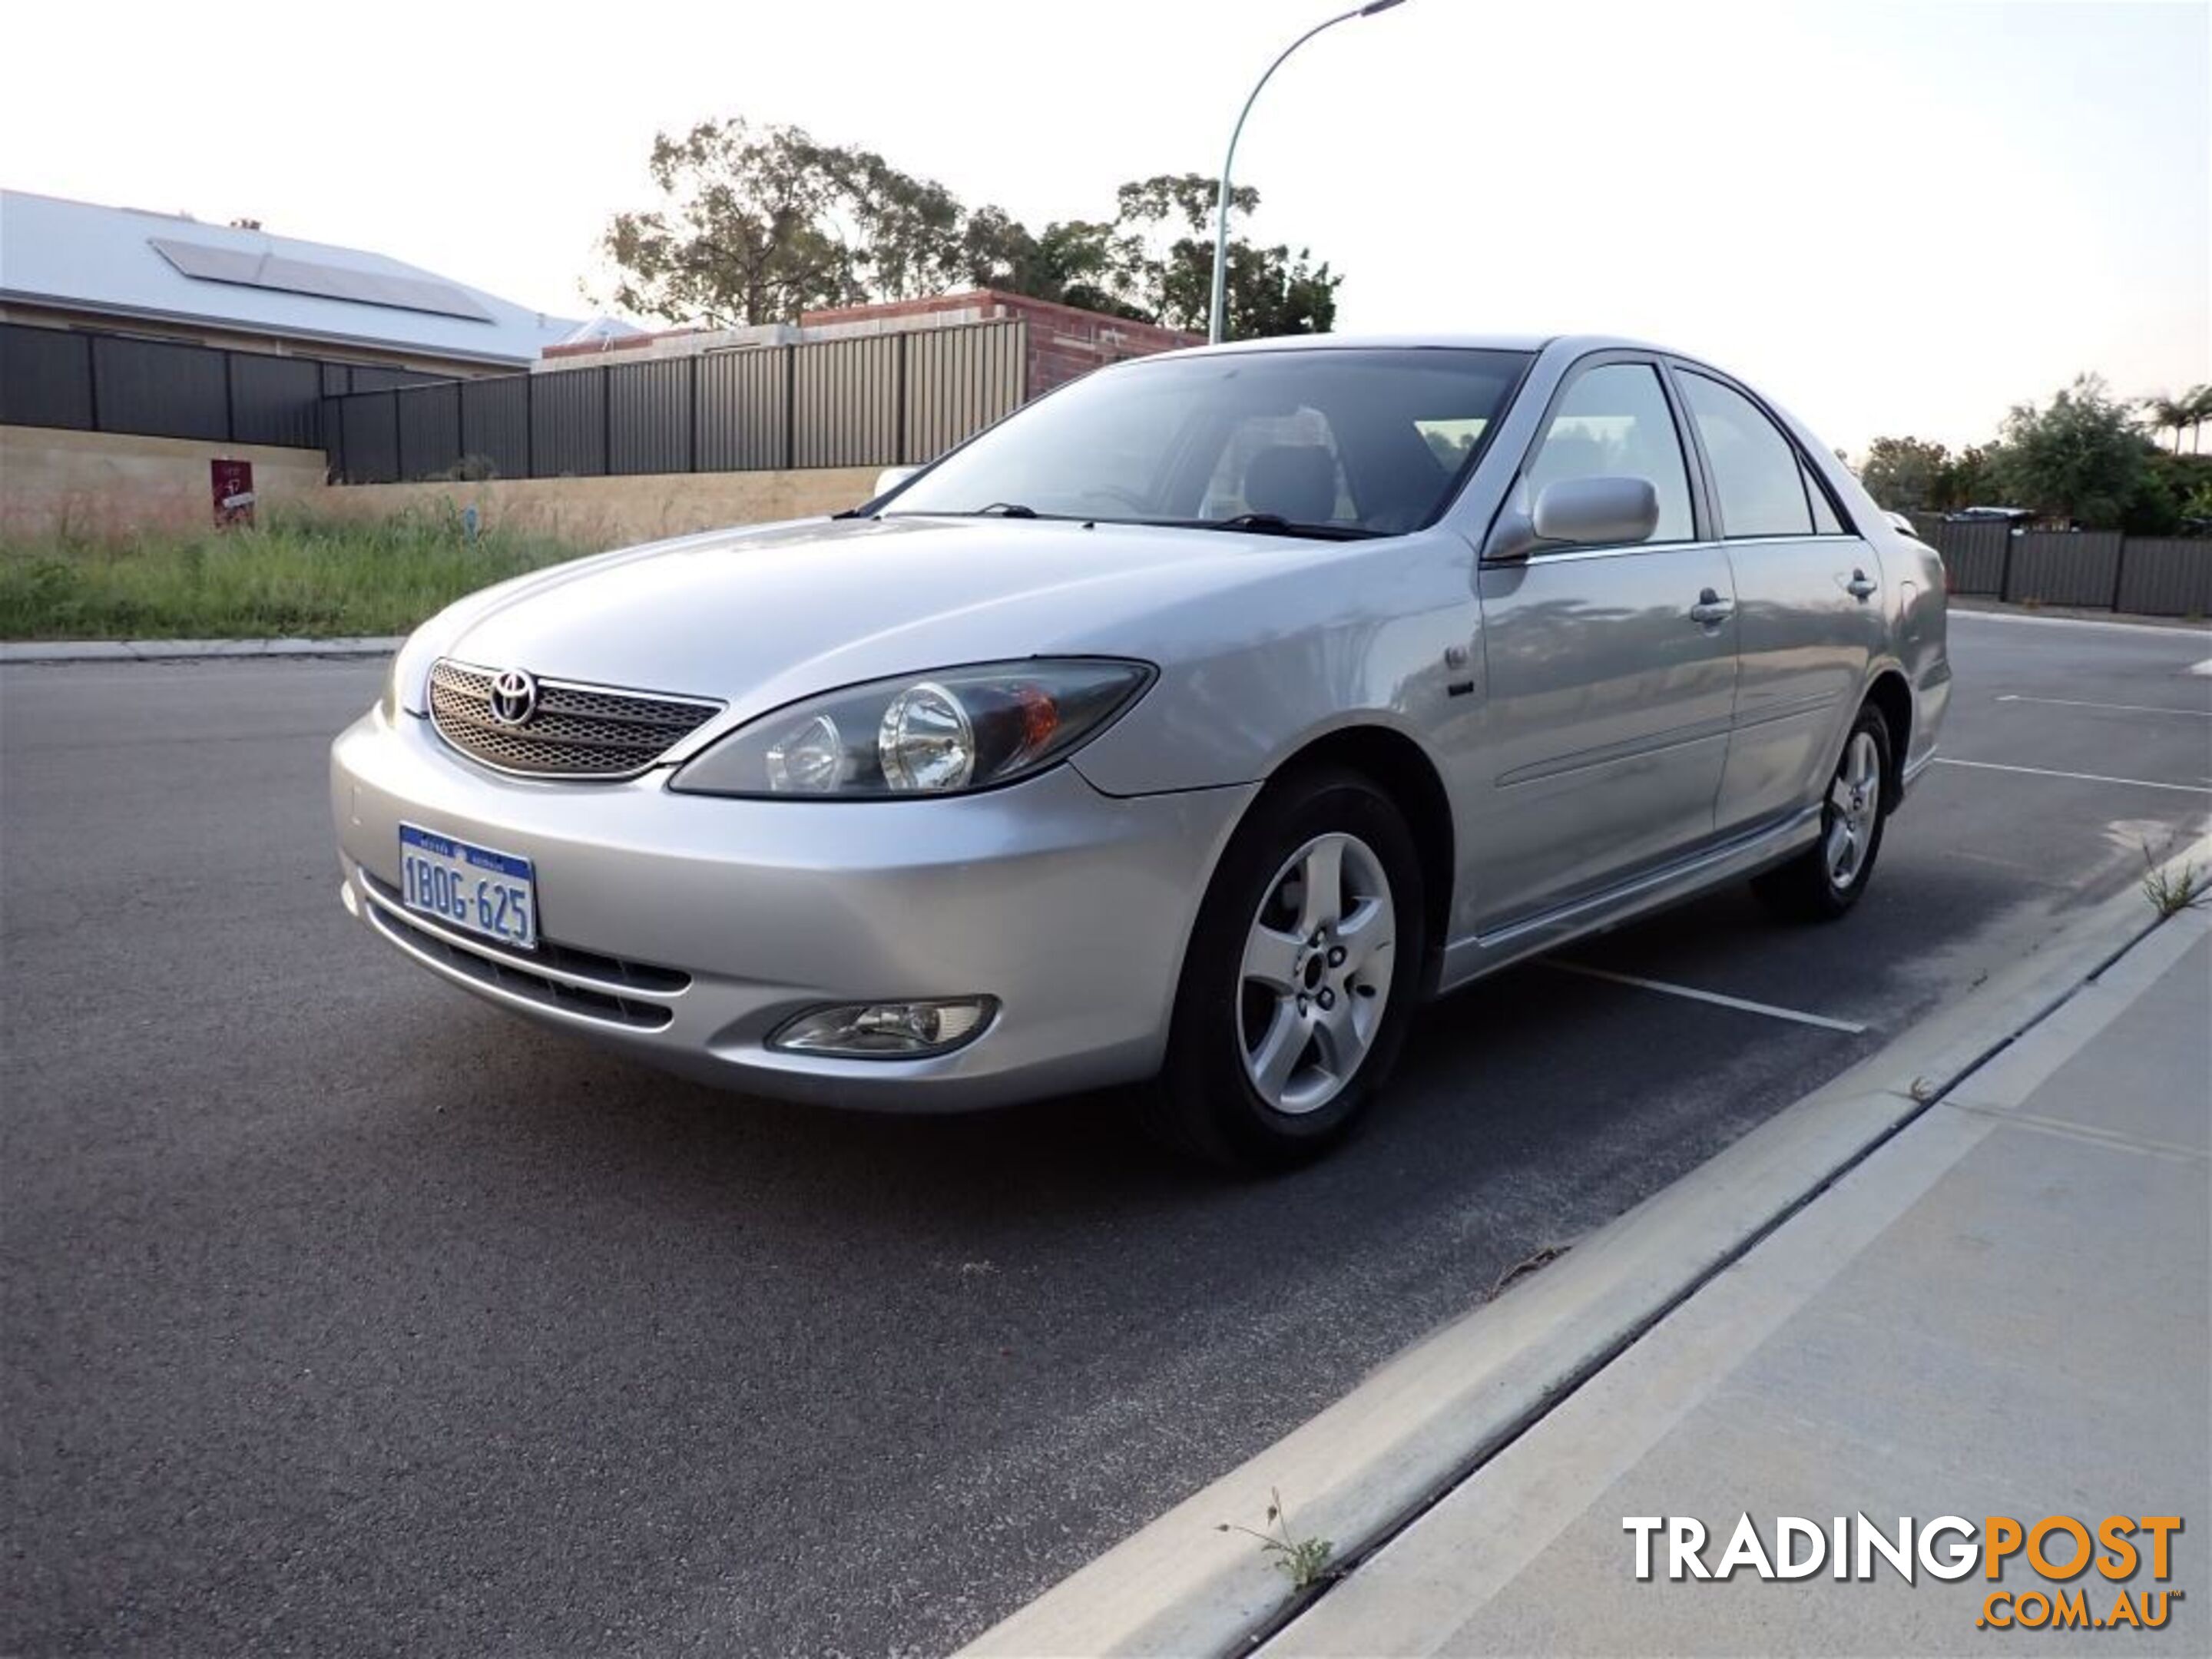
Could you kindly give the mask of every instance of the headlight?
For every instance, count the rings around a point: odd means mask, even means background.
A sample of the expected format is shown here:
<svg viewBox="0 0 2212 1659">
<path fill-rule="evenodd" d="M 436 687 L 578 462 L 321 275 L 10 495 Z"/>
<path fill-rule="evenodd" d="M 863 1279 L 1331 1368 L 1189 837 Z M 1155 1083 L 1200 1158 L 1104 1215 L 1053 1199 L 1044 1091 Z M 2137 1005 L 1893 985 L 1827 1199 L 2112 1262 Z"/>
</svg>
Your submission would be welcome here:
<svg viewBox="0 0 2212 1659">
<path fill-rule="evenodd" d="M 988 664 L 872 683 L 806 700 L 758 718 L 726 737 L 678 771 L 670 787 L 683 792 L 731 795 L 857 799 L 962 793 L 1003 785 L 1042 770 L 1099 732 L 1140 695 L 1154 674 L 1146 664 L 1101 659 L 1035 660 Z"/>
</svg>

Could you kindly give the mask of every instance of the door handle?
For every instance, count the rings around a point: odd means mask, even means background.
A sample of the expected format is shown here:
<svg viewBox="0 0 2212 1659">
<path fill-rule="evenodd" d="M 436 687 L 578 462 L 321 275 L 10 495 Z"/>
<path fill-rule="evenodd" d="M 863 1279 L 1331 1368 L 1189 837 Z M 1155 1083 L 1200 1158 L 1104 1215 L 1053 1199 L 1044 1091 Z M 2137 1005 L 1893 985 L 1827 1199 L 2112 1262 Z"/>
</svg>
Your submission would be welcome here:
<svg viewBox="0 0 2212 1659">
<path fill-rule="evenodd" d="M 1701 626 L 1716 626 L 1727 621 L 1733 614 L 1735 608 L 1733 599 L 1723 599 L 1712 587 L 1702 590 L 1698 601 L 1689 609 L 1689 617 Z"/>
<path fill-rule="evenodd" d="M 1868 577 L 1863 569 L 1854 569 L 1850 578 L 1844 585 L 1846 592 L 1863 602 L 1873 596 L 1878 590 L 1878 584 Z"/>
</svg>

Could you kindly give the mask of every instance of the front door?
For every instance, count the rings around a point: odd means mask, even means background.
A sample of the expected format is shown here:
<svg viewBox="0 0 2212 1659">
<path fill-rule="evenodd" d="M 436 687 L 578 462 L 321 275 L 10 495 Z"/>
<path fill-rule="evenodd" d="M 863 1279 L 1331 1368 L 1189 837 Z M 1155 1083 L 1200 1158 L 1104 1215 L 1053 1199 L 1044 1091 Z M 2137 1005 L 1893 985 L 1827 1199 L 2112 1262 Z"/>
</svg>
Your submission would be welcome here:
<svg viewBox="0 0 2212 1659">
<path fill-rule="evenodd" d="M 1488 933 L 1686 854 L 1712 839 L 1735 695 L 1736 638 L 1731 569 L 1726 549 L 1702 536 L 1680 434 L 1658 368 L 1650 361 L 1614 354 L 1580 368 L 1559 394 L 1521 477 L 1529 498 L 1556 477 L 1627 475 L 1649 478 L 1660 500 L 1659 524 L 1649 541 L 1629 545 L 1539 550 L 1521 561 L 1482 566 L 1478 574 L 1486 699 L 1467 760 L 1474 769 L 1466 857 L 1471 879 L 1458 922 Z"/>
</svg>

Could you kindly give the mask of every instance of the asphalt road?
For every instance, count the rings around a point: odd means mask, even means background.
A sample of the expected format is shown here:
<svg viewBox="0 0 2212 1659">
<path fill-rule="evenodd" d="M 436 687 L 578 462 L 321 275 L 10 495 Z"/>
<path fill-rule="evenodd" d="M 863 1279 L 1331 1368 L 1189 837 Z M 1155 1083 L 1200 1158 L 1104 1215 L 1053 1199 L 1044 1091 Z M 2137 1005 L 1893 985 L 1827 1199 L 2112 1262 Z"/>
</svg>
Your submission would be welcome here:
<svg viewBox="0 0 2212 1659">
<path fill-rule="evenodd" d="M 0 1058 L 5 1542 L 0 1651 L 30 1654 L 936 1652 L 954 1645 L 1311 1413 L 1405 1343 L 1481 1298 L 1511 1267 L 1619 1213 L 2142 871 L 2142 848 L 2201 831 L 2212 808 L 2212 680 L 2180 672 L 2212 654 L 2212 635 L 1958 617 L 1950 757 L 2035 772 L 1939 764 L 1893 826 L 1872 891 L 1844 925 L 1791 928 L 1731 890 L 1570 953 L 1577 962 L 1867 1025 L 1857 1036 L 1531 965 L 1479 985 L 1426 1014 L 1386 1111 L 1335 1159 L 1279 1182 L 1225 1185 L 1164 1163 L 1096 1099 L 951 1121 L 847 1116 L 714 1095 L 518 1024 L 412 969 L 346 921 L 339 909 L 321 771 L 326 738 L 374 694 L 369 665 L 110 665 L 0 671 Z"/>
</svg>

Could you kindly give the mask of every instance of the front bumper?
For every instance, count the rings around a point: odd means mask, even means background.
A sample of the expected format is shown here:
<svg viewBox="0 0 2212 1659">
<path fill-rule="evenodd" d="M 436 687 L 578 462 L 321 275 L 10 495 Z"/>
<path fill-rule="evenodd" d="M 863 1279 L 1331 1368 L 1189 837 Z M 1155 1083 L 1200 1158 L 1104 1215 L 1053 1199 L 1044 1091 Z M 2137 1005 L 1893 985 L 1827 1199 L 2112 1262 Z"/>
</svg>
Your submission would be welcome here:
<svg viewBox="0 0 2212 1659">
<path fill-rule="evenodd" d="M 455 756 L 418 716 L 370 712 L 333 744 L 331 779 L 349 912 L 424 967 L 486 999 L 695 1077 L 767 1095 L 892 1110 L 959 1109 L 1132 1080 L 1158 1068 L 1188 933 L 1218 855 L 1257 785 L 1122 799 L 1102 795 L 1065 764 L 1009 789 L 944 799 L 825 802 L 728 799 L 669 793 L 665 769 L 622 785 L 546 783 L 505 778 Z M 404 910 L 398 900 L 398 827 L 403 821 L 531 859 L 536 866 L 541 949 L 505 950 Z M 772 1051 L 765 1039 L 793 1015 L 828 1003 L 983 994 L 998 999 L 999 1012 L 983 1034 L 952 1053 L 927 1059 L 858 1060 Z"/>
</svg>

